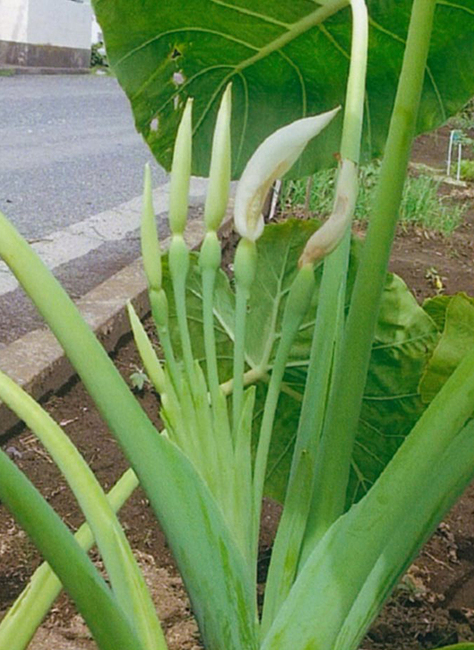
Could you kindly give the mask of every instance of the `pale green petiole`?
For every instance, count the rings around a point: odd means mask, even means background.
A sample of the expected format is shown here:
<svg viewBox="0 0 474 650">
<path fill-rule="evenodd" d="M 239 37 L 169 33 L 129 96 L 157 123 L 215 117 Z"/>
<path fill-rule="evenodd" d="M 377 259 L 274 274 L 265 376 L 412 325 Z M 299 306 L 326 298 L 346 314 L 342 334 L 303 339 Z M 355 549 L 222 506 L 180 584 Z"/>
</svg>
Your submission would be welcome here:
<svg viewBox="0 0 474 650">
<path fill-rule="evenodd" d="M 47 502 L 4 452 L 0 449 L 0 500 L 12 512 L 21 527 L 27 532 L 42 555 L 61 578 L 65 589 L 74 600 L 101 650 L 146 650 L 136 634 L 129 619 L 118 604 L 116 599 L 84 551 L 78 544 L 71 532 Z"/>
<path fill-rule="evenodd" d="M 166 383 L 164 371 L 147 334 L 140 320 L 133 307 L 132 303 L 127 303 L 127 309 L 135 343 L 145 368 L 145 372 L 153 385 L 157 393 L 161 395 L 165 392 L 165 387 Z"/>
<path fill-rule="evenodd" d="M 255 461 L 253 483 L 253 504 L 255 520 L 254 524 L 253 537 L 254 548 L 256 553 L 258 542 L 260 515 L 268 456 L 275 414 L 283 377 L 290 350 L 304 317 L 308 310 L 315 288 L 314 268 L 312 264 L 308 264 L 300 268 L 291 286 L 286 303 L 281 326 L 281 335 L 268 388 L 260 431 Z"/>
<path fill-rule="evenodd" d="M 49 453 L 64 476 L 75 496 L 92 530 L 109 576 L 113 590 L 118 602 L 128 617 L 144 647 L 153 650 L 158 647 L 166 648 L 164 637 L 152 602 L 143 578 L 124 533 L 96 478 L 76 448 L 59 426 L 42 408 L 39 404 L 4 374 L 0 371 L 0 399 L 16 413 L 38 437 Z"/>
<path fill-rule="evenodd" d="M 262 631 L 266 632 L 288 594 L 296 576 L 307 518 L 311 505 L 317 452 L 330 390 L 336 345 L 343 332 L 346 281 L 350 249 L 350 227 L 357 195 L 356 162 L 358 164 L 363 121 L 368 40 L 368 18 L 364 0 L 352 0 L 351 5 L 353 16 L 351 59 L 344 116 L 341 150 L 342 163 L 353 167 L 347 180 L 340 172 L 337 180 L 334 212 L 337 213 L 337 204 L 346 196 L 342 209 L 345 234 L 337 249 L 325 260 L 304 396 L 283 512 L 273 549 L 266 589 L 262 623 Z"/>
<path fill-rule="evenodd" d="M 172 238 L 169 253 L 169 265 L 173 288 L 174 298 L 184 364 L 192 388 L 194 384 L 194 360 L 187 319 L 186 296 L 186 281 L 190 265 L 189 252 L 187 245 L 181 235 L 174 235 Z"/>
<path fill-rule="evenodd" d="M 178 365 L 173 351 L 169 329 L 168 306 L 168 300 L 164 289 L 156 290 L 149 287 L 149 298 L 152 315 L 164 354 L 168 371 L 176 389 L 179 390 L 180 384 L 180 374 Z"/>
<path fill-rule="evenodd" d="M 386 278 L 386 271 L 397 220 L 421 95 L 436 3 L 432 0 L 414 0 L 404 59 L 392 116 L 372 218 L 370 222 L 354 287 L 340 357 L 336 370 L 334 387 L 328 406 L 328 414 L 318 456 L 317 478 L 314 489 L 314 505 L 305 536 L 305 544 L 310 550 L 327 528 L 344 510 L 354 439 L 361 406 L 376 322 L 382 293 Z"/>
<path fill-rule="evenodd" d="M 247 308 L 251 287 L 255 277 L 257 258 L 257 249 L 254 241 L 244 238 L 239 241 L 235 254 L 234 261 L 235 291 L 236 295 L 234 349 L 233 376 L 232 410 L 234 439 L 236 438 L 242 412 L 243 394 L 243 379 L 245 368 L 245 335 Z"/>
<path fill-rule="evenodd" d="M 145 167 L 143 197 L 143 206 L 141 224 L 141 246 L 144 269 L 147 280 L 149 298 L 153 317 L 164 353 L 167 366 L 175 386 L 179 387 L 178 369 L 173 350 L 169 333 L 168 310 L 168 303 L 166 295 L 162 287 L 162 275 L 161 252 L 158 235 L 153 204 L 151 173 L 148 163 Z M 150 379 L 158 379 L 157 373 L 153 371 Z"/>
<path fill-rule="evenodd" d="M 8 611 L 0 623 L 0 648 L 11 650 L 25 650 L 43 620 L 63 588 L 62 584 L 48 563 L 44 562 L 33 574 L 27 586 Z M 133 470 L 129 468 L 107 495 L 107 499 L 114 512 L 118 511 L 131 495 L 138 485 L 138 480 Z M 88 523 L 83 523 L 74 536 L 79 545 L 86 551 L 90 550 L 94 544 L 94 536 Z"/>
<path fill-rule="evenodd" d="M 203 323 L 205 350 L 208 382 L 212 403 L 214 406 L 218 398 L 219 390 L 219 382 L 214 324 L 213 298 L 216 274 L 220 265 L 221 257 L 221 247 L 215 231 L 209 231 L 206 235 L 199 256 L 199 265 L 201 270 L 202 280 L 203 306 Z"/>
</svg>

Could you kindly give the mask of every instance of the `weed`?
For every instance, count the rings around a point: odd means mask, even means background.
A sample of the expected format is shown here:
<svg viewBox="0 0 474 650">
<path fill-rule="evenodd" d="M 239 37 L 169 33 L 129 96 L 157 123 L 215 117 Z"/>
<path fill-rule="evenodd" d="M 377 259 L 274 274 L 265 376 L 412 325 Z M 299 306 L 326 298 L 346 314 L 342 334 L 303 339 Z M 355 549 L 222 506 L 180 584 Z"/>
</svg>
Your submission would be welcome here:
<svg viewBox="0 0 474 650">
<path fill-rule="evenodd" d="M 408 176 L 406 183 L 400 208 L 400 222 L 417 224 L 427 229 L 440 232 L 445 235 L 450 235 L 460 226 L 466 206 L 449 204 L 438 193 L 440 182 L 427 174 Z M 331 212 L 336 169 L 319 171 L 312 178 L 312 186 L 308 206 L 309 211 L 319 217 L 324 218 Z M 361 167 L 359 193 L 355 215 L 356 219 L 363 221 L 370 219 L 375 189 L 379 175 L 380 165 L 377 161 Z M 287 213 L 298 207 L 305 205 L 306 191 L 308 180 L 287 181 L 283 184 L 280 202 L 280 212 Z M 472 164 L 468 167 L 474 179 L 474 162 L 464 161 Z"/>
<path fill-rule="evenodd" d="M 461 177 L 465 180 L 470 181 L 474 181 L 474 160 L 463 160 L 461 163 Z"/>
</svg>

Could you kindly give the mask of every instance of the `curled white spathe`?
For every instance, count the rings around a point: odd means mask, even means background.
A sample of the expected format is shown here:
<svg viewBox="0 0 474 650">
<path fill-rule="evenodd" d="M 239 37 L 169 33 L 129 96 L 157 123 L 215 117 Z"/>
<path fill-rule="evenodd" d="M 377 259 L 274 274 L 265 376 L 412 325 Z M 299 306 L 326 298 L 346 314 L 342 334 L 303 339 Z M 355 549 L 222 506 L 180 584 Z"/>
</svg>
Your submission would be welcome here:
<svg viewBox="0 0 474 650">
<path fill-rule="evenodd" d="M 357 165 L 349 159 L 342 159 L 340 163 L 336 187 L 336 193 L 332 213 L 326 221 L 309 239 L 299 260 L 299 266 L 303 266 L 308 263 L 314 264 L 330 254 L 340 243 L 352 220 L 355 210 L 358 192 L 358 176 Z"/>
<path fill-rule="evenodd" d="M 235 229 L 241 236 L 254 241 L 262 234 L 264 224 L 261 212 L 267 194 L 274 181 L 284 175 L 293 165 L 302 153 L 309 141 L 322 131 L 331 121 L 341 108 L 337 108 L 319 115 L 300 119 L 277 130 L 262 142 L 247 163 L 238 185 L 235 198 L 234 217 Z"/>
</svg>

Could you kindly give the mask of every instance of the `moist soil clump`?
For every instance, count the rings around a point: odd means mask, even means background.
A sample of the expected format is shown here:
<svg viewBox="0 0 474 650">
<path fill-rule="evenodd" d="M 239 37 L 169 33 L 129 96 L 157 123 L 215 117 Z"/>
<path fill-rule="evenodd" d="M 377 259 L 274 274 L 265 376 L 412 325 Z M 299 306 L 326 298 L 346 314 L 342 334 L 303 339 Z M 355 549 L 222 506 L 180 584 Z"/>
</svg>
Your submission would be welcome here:
<svg viewBox="0 0 474 650">
<path fill-rule="evenodd" d="M 474 485 L 471 485 L 439 527 L 403 579 L 371 628 L 361 647 L 365 650 L 415 650 L 433 648 L 462 641 L 474 641 Z M 474 186 L 442 185 L 442 192 L 454 202 L 469 202 L 463 224 L 450 238 L 413 226 L 398 229 L 390 269 L 400 275 L 410 287 L 419 301 L 436 294 L 463 291 L 474 296 Z M 162 620 L 170 650 L 196 650 L 201 647 L 197 628 L 182 584 L 169 549 L 143 492 L 139 488 L 121 510 L 120 519 L 143 570 Z M 108 490 L 127 468 L 127 463 L 80 383 L 74 379 L 58 393 L 47 398 L 44 405 L 66 431 L 92 468 L 104 488 Z M 15 430 L 8 439 L 2 441 L 4 448 L 74 531 L 82 521 L 73 497 L 54 465 L 30 431 Z M 24 587 L 41 560 L 34 547 L 6 510 L 0 504 L 0 619 Z M 61 595 L 30 646 L 34 650 L 92 650 L 96 647 L 85 625 L 66 595 Z M 266 500 L 264 508 L 258 573 L 260 597 L 262 593 L 270 556 L 272 539 L 278 522 L 280 510 L 277 504 Z M 447 129 L 442 130 L 418 139 L 414 149 L 413 160 L 442 170 Z M 115 363 L 127 381 L 142 367 L 133 343 L 129 338 L 122 341 L 114 356 Z M 159 425 L 157 396 L 146 383 L 136 396 L 153 421 Z M 232 234 L 224 244 L 224 265 L 229 268 L 235 243 Z M 100 567 L 100 557 L 93 551 L 92 556 Z"/>
</svg>

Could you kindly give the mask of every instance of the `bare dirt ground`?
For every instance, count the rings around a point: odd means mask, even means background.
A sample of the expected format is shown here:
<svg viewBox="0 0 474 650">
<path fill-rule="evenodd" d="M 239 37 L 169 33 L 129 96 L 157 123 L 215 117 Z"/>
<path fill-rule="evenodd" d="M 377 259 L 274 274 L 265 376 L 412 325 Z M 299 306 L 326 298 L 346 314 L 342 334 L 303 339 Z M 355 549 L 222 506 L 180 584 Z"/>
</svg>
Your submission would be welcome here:
<svg viewBox="0 0 474 650">
<path fill-rule="evenodd" d="M 366 650 L 411 650 L 436 647 L 464 640 L 474 642 L 474 485 L 471 485 L 426 546 L 372 627 L 362 646 Z M 474 296 L 474 186 L 462 188 L 446 184 L 441 190 L 455 201 L 469 201 L 464 223 L 449 239 L 414 227 L 398 232 L 390 268 L 403 277 L 419 301 L 440 291 L 448 293 L 464 291 Z M 199 637 L 186 596 L 165 540 L 142 492 L 138 490 L 121 511 L 121 521 L 144 570 L 163 622 L 171 650 L 190 650 L 200 648 Z M 79 381 L 73 381 L 58 394 L 50 397 L 46 404 L 47 409 L 66 430 L 85 457 L 105 488 L 110 488 L 128 466 Z M 52 463 L 28 430 L 16 430 L 4 444 L 6 450 L 35 483 L 50 503 L 75 531 L 82 521 L 72 496 Z M 0 504 L 0 618 L 22 590 L 40 561 L 35 549 L 4 508 Z M 59 599 L 31 645 L 32 650 L 93 650 L 95 646 L 85 626 L 64 594 Z M 412 159 L 442 170 L 447 144 L 447 130 L 443 129 L 417 140 Z M 273 532 L 278 518 L 278 506 L 267 501 L 264 510 L 259 577 L 263 586 Z M 141 365 L 131 341 L 124 341 L 115 354 L 116 364 L 126 379 Z M 157 401 L 153 392 L 147 388 L 139 394 L 139 400 L 153 419 L 157 422 Z"/>
</svg>

